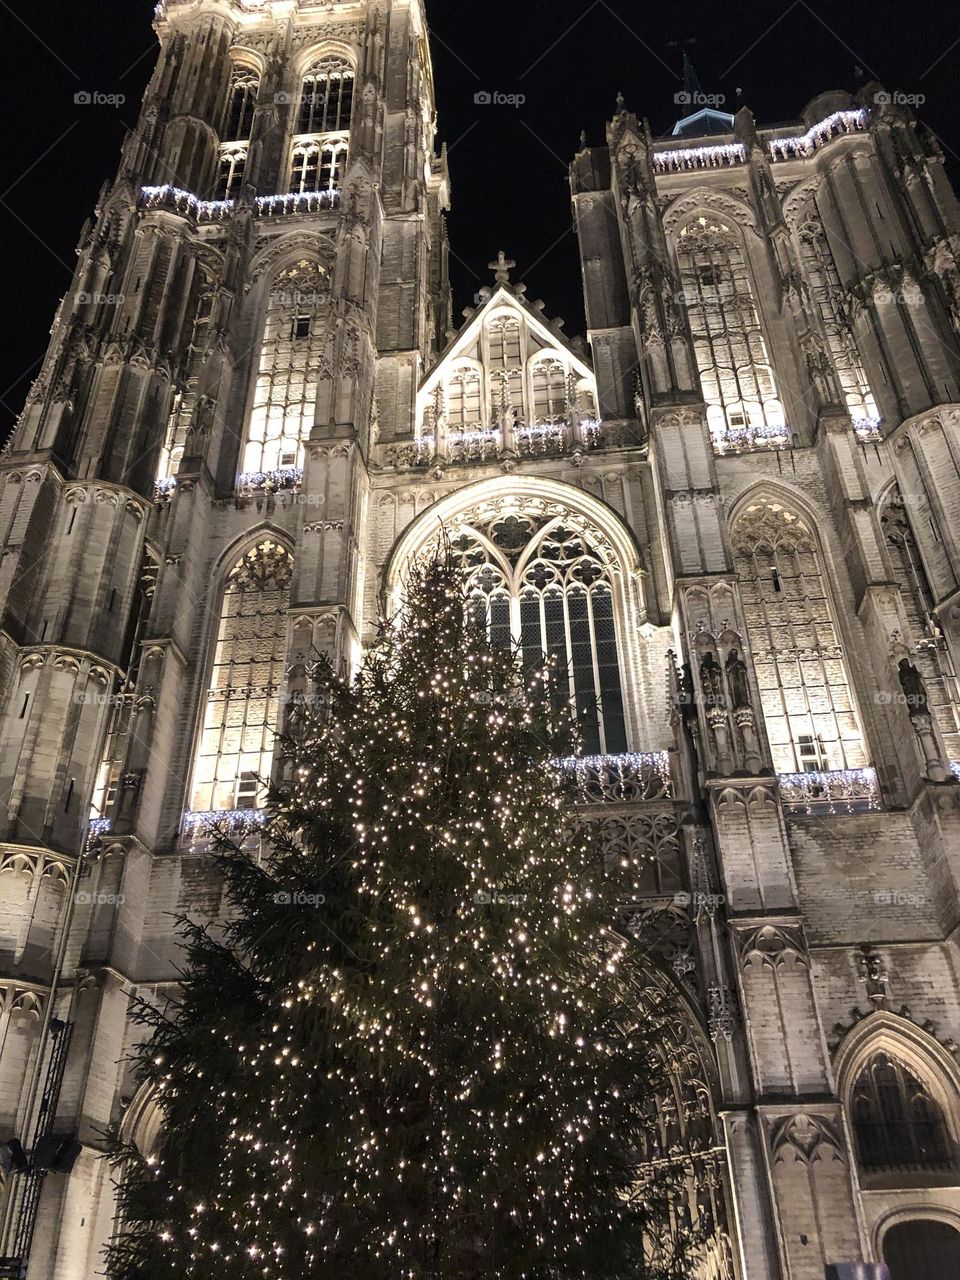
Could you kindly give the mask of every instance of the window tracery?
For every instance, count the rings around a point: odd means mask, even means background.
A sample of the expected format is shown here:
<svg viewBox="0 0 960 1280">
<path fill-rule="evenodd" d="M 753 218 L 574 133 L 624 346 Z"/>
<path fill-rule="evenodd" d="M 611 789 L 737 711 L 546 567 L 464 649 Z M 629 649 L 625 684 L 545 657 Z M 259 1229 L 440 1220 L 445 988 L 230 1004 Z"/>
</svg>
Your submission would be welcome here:
<svg viewBox="0 0 960 1280">
<path fill-rule="evenodd" d="M 786 773 L 859 768 L 867 763 L 851 693 L 844 650 L 831 609 L 819 545 L 804 520 L 777 502 L 762 500 L 750 505 L 734 523 L 732 541 L 745 617 L 775 770 Z"/>
<path fill-rule="evenodd" d="M 879 412 L 868 382 L 861 354 L 843 296 L 843 289 L 822 222 L 810 218 L 800 229 L 799 236 L 801 259 L 821 320 L 834 366 L 850 415 L 854 422 L 876 422 L 879 418 Z"/>
<path fill-rule="evenodd" d="M 445 400 L 446 406 L 446 419 L 449 426 L 456 429 L 479 428 L 482 424 L 482 403 L 481 376 L 479 371 L 469 366 L 465 366 L 454 370 L 447 383 Z"/>
<path fill-rule="evenodd" d="M 873 1056 L 863 1068 L 854 1084 L 851 1097 L 851 1116 L 862 1170 L 869 1172 L 905 1170 L 945 1170 L 955 1167 L 950 1138 L 941 1108 L 918 1078 L 898 1060 L 883 1051 Z"/>
<path fill-rule="evenodd" d="M 271 769 L 284 675 L 288 605 L 293 560 L 286 548 L 266 540 L 247 551 L 230 572 L 226 582 L 210 678 L 195 757 L 191 810 L 203 812 L 262 807 Z"/>
<path fill-rule="evenodd" d="M 522 363 L 520 323 L 516 318 L 500 316 L 490 320 L 487 329 L 487 334 L 489 357 L 489 368 L 494 369 L 506 369 L 519 368 Z"/>
<path fill-rule="evenodd" d="M 346 168 L 355 79 L 354 71 L 347 59 L 326 57 L 314 64 L 303 78 L 292 152 L 290 190 L 299 193 L 333 192 L 340 190 Z"/>
<path fill-rule="evenodd" d="M 224 141 L 219 150 L 219 167 L 215 200 L 235 200 L 241 193 L 260 82 L 258 75 L 248 68 L 239 66 L 233 72 L 224 128 Z"/>
<path fill-rule="evenodd" d="M 700 217 L 686 224 L 677 235 L 676 246 L 683 298 L 688 312 L 696 359 L 711 432 L 716 440 L 783 434 L 785 420 L 749 268 L 738 232 L 717 218 Z"/>
<path fill-rule="evenodd" d="M 533 415 L 535 423 L 543 423 L 565 416 L 567 408 L 567 371 L 560 361 L 550 358 L 545 358 L 537 361 L 532 370 Z"/>
<path fill-rule="evenodd" d="M 237 67 L 233 74 L 226 123 L 224 131 L 224 140 L 228 142 L 248 141 L 251 135 L 255 109 L 260 88 L 260 81 L 256 72 L 244 67 Z"/>
<path fill-rule="evenodd" d="M 519 506 L 508 509 L 472 512 L 458 520 L 451 531 L 451 544 L 464 572 L 470 593 L 481 603 L 489 632 L 495 644 L 519 644 L 524 663 L 535 665 L 545 656 L 554 657 L 567 679 L 571 701 L 578 712 L 584 754 L 617 754 L 627 750 L 627 735 L 615 619 L 614 588 L 619 569 L 612 549 L 600 533 L 583 518 L 568 513 L 553 514 Z"/>
<path fill-rule="evenodd" d="M 219 172 L 215 200 L 236 200 L 241 194 L 248 153 L 246 144 L 221 147 L 219 157 Z"/>
<path fill-rule="evenodd" d="M 313 424 L 320 365 L 325 335 L 322 321 L 329 290 L 328 274 L 319 263 L 302 260 L 278 274 L 269 297 L 249 425 L 241 469 L 245 477 L 302 468 L 303 446 Z"/>
</svg>

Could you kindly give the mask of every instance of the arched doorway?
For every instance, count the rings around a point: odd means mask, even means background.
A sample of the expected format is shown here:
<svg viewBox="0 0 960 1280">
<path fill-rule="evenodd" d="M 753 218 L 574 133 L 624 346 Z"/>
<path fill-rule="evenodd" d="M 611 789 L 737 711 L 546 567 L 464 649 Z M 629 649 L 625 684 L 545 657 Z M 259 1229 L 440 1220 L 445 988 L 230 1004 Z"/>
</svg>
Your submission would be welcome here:
<svg viewBox="0 0 960 1280">
<path fill-rule="evenodd" d="M 891 1280 L 917 1280 L 921 1277 L 928 1277 L 932 1280 L 960 1277 L 960 1231 L 946 1222 L 930 1218 L 918 1218 L 896 1223 L 885 1233 L 883 1241 L 883 1256 L 890 1270 Z"/>
</svg>

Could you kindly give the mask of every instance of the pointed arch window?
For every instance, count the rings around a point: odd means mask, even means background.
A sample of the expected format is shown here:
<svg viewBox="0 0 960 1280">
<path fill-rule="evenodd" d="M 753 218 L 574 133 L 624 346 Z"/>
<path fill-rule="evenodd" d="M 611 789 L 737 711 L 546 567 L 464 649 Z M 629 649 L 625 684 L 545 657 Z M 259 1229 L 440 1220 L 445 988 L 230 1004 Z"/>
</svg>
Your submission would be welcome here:
<svg viewBox="0 0 960 1280">
<path fill-rule="evenodd" d="M 200 734 L 195 756 L 191 801 L 191 810 L 203 812 L 262 807 L 272 764 L 284 674 L 288 604 L 293 561 L 287 549 L 269 540 L 250 549 L 236 564 L 227 578 Z"/>
<path fill-rule="evenodd" d="M 343 58 L 324 58 L 312 66 L 303 79 L 292 152 L 290 190 L 299 193 L 332 193 L 341 190 L 347 163 L 349 135 L 355 78 L 352 66 Z"/>
<path fill-rule="evenodd" d="M 480 372 L 470 367 L 464 367 L 454 371 L 446 385 L 446 413 L 448 425 L 454 429 L 477 429 L 482 426 L 482 397 Z"/>
<path fill-rule="evenodd" d="M 881 1052 L 875 1055 L 862 1070 L 853 1087 L 851 1102 L 851 1115 L 861 1166 L 865 1172 L 927 1170 L 950 1170 L 955 1165 L 950 1138 L 942 1110 L 917 1077 L 895 1058 Z"/>
<path fill-rule="evenodd" d="M 539 504 L 529 509 L 469 513 L 452 530 L 452 545 L 465 573 L 471 593 L 481 602 L 492 639 L 499 644 L 519 643 L 524 661 L 533 666 L 546 655 L 555 658 L 566 675 L 571 699 L 579 717 L 585 754 L 618 754 L 628 750 L 614 603 L 619 589 L 619 568 L 614 552 L 602 534 L 581 517 L 565 514 L 544 515 Z"/>
<path fill-rule="evenodd" d="M 508 369 L 519 368 L 522 362 L 521 355 L 521 335 L 519 321 L 513 317 L 501 316 L 491 320 L 487 329 L 489 367 L 493 369 Z"/>
<path fill-rule="evenodd" d="M 255 109 L 260 87 L 260 80 L 256 73 L 245 67 L 236 67 L 233 73 L 230 93 L 224 125 L 224 141 L 219 150 L 219 166 L 215 198 L 219 200 L 234 200 L 239 197 L 244 178 Z"/>
<path fill-rule="evenodd" d="M 346 140 L 326 140 L 309 139 L 298 141 L 294 144 L 290 187 L 291 191 L 299 194 L 322 193 L 329 195 L 341 189 L 345 173 L 348 149 Z"/>
<path fill-rule="evenodd" d="M 248 142 L 252 132 L 253 119 L 260 88 L 260 80 L 256 73 L 248 68 L 238 67 L 234 71 L 231 84 L 231 90 L 223 137 L 225 142 Z"/>
<path fill-rule="evenodd" d="M 819 220 L 810 218 L 800 229 L 799 236 L 801 259 L 810 288 L 822 322 L 832 360 L 850 416 L 854 422 L 877 422 L 879 412 L 868 382 L 862 358 L 844 298 L 841 282 L 823 225 Z"/>
<path fill-rule="evenodd" d="M 325 58 L 314 64 L 308 71 L 303 80 L 298 114 L 297 135 L 320 134 L 349 131 L 350 126 L 354 86 L 354 70 L 345 58 Z"/>
<path fill-rule="evenodd" d="M 220 148 L 219 161 L 219 171 L 216 195 L 216 200 L 235 200 L 240 196 L 245 173 L 248 153 L 247 146 L 243 145 L 232 145 Z"/>
<path fill-rule="evenodd" d="M 565 417 L 567 404 L 567 376 L 565 367 L 560 361 L 550 358 L 544 358 L 535 363 L 532 374 L 533 410 L 535 422 L 543 422 Z"/>
<path fill-rule="evenodd" d="M 241 470 L 244 476 L 260 476 L 302 468 L 304 443 L 313 424 L 324 335 L 323 319 L 329 290 L 328 274 L 318 263 L 302 260 L 278 275 L 269 294 L 259 364 Z"/>
<path fill-rule="evenodd" d="M 757 673 L 766 728 L 776 771 L 786 773 L 851 769 L 867 765 L 862 737 L 853 703 L 844 650 L 830 604 L 821 553 L 816 538 L 803 519 L 777 502 L 762 500 L 749 506 L 733 524 L 732 539 L 748 634 Z"/>
<path fill-rule="evenodd" d="M 700 380 L 711 432 L 716 442 L 783 434 L 785 420 L 750 271 L 738 232 L 717 218 L 700 217 L 686 224 L 677 235 L 676 245 L 682 292 L 687 308 Z"/>
</svg>

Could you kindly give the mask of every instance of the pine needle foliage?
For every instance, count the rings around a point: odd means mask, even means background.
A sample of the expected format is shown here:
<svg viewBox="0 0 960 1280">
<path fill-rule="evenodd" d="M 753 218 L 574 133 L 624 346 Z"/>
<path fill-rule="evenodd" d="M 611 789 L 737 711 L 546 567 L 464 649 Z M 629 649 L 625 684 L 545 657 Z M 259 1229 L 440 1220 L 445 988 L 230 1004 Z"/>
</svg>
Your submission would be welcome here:
<svg viewBox="0 0 960 1280">
<path fill-rule="evenodd" d="M 137 1004 L 145 1038 L 136 1062 L 139 1079 L 152 1085 L 164 1120 L 159 1149 L 147 1159 L 132 1147 L 115 1147 L 123 1225 L 108 1255 L 112 1280 L 218 1278 L 412 1280 L 679 1280 L 690 1271 L 668 1223 L 682 1183 L 676 1170 L 643 1159 L 655 1147 L 656 1099 L 670 1091 L 657 1041 L 670 1010 L 636 1000 L 643 978 L 628 941 L 614 931 L 618 887 L 576 809 L 571 775 L 557 765 L 576 734 L 550 668 L 523 670 L 514 654 L 492 646 L 447 547 L 411 574 L 400 617 L 383 624 L 356 677 L 348 682 L 326 667 L 280 743 L 284 782 L 272 788 L 260 857 L 225 827 L 212 837 L 232 910 L 227 928 L 182 920 L 185 959 L 181 992 L 169 1007 Z"/>
</svg>

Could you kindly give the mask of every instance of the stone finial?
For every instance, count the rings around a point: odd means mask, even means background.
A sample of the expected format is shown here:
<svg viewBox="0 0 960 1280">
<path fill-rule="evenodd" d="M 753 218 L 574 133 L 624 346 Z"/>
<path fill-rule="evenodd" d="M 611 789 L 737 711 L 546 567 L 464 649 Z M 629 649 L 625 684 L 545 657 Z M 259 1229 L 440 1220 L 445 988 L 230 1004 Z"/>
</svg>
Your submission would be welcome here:
<svg viewBox="0 0 960 1280">
<path fill-rule="evenodd" d="M 508 259 L 503 250 L 500 250 L 495 261 L 488 263 L 488 268 L 495 272 L 495 280 L 498 285 L 510 285 L 510 271 L 517 266 L 516 260 Z"/>
</svg>

